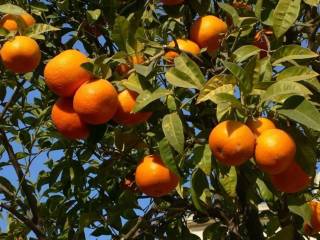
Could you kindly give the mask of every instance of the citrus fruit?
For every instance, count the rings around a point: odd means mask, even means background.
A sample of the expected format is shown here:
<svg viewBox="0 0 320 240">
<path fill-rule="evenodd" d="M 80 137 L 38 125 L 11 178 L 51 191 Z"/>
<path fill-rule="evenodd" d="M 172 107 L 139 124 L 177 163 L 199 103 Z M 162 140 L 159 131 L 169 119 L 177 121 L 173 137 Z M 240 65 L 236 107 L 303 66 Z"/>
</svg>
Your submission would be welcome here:
<svg viewBox="0 0 320 240">
<path fill-rule="evenodd" d="M 305 229 L 307 233 L 311 235 L 316 233 L 320 231 L 320 202 L 316 200 L 311 200 L 313 201 L 308 202 L 309 207 L 310 205 L 311 210 L 311 214 L 310 225 L 305 223 L 304 229 Z"/>
<path fill-rule="evenodd" d="M 150 112 L 142 112 L 132 113 L 133 110 L 136 103 L 136 99 L 138 95 L 137 93 L 129 90 L 124 90 L 118 95 L 118 99 L 119 105 L 113 119 L 116 122 L 123 125 L 133 125 L 142 123 L 146 121 L 151 117 L 152 113 Z"/>
<path fill-rule="evenodd" d="M 192 24 L 190 32 L 190 39 L 199 45 L 199 47 L 203 48 L 207 48 L 208 52 L 212 53 L 219 48 L 220 44 L 220 40 L 222 37 L 227 31 L 227 24 L 219 18 L 215 16 L 209 15 L 208 16 L 204 16 L 199 18 Z"/>
<path fill-rule="evenodd" d="M 275 129 L 276 127 L 274 123 L 270 120 L 268 118 L 260 117 L 256 119 L 252 119 L 252 118 L 247 121 L 247 125 L 255 135 L 257 137 L 264 131 L 270 129 Z"/>
<path fill-rule="evenodd" d="M 256 162 L 261 169 L 267 173 L 273 175 L 278 174 L 286 170 L 293 161 L 295 157 L 296 149 L 296 145 L 294 141 L 291 136 L 284 131 L 280 129 L 270 129 L 263 132 L 257 139 L 255 153 L 255 158 Z"/>
<path fill-rule="evenodd" d="M 165 5 L 169 6 L 178 5 L 184 3 L 184 0 L 161 0 L 161 2 Z"/>
<path fill-rule="evenodd" d="M 115 71 L 116 69 L 116 71 L 119 75 L 123 76 L 127 75 L 128 71 L 129 73 L 130 68 L 128 64 L 122 63 L 118 65 L 117 64 Z"/>
<path fill-rule="evenodd" d="M 49 61 L 46 66 L 44 71 L 44 75 L 45 81 L 50 90 L 56 94 L 64 97 L 73 96 L 76 90 L 85 82 L 91 80 L 91 75 L 88 71 L 81 67 L 81 64 L 89 62 L 89 59 L 83 54 L 79 51 L 75 50 L 66 50 L 56 56 Z"/>
<path fill-rule="evenodd" d="M 19 20 L 23 22 L 26 26 L 27 27 L 29 27 L 35 24 L 36 22 L 34 18 L 29 14 L 27 13 L 23 13 L 25 14 L 18 15 L 14 15 L 8 14 L 2 17 L 0 21 L 0 27 L 1 27 L 9 31 L 14 31 L 18 30 L 18 23 L 17 23 Z"/>
<path fill-rule="evenodd" d="M 268 55 L 268 36 L 274 35 L 272 31 L 264 30 L 260 30 L 262 31 L 257 32 L 254 37 L 254 41 L 253 44 L 257 47 L 261 49 L 260 54 L 260 58 L 264 58 L 265 57 Z"/>
<path fill-rule="evenodd" d="M 86 139 L 89 135 L 89 130 L 87 124 L 81 120 L 80 116 L 74 111 L 73 106 L 73 102 L 72 98 L 59 98 L 53 106 L 51 114 L 51 118 L 58 131 L 64 136 L 71 139 Z"/>
<path fill-rule="evenodd" d="M 209 138 L 209 145 L 216 159 L 225 165 L 240 165 L 251 158 L 254 154 L 255 139 L 254 135 L 248 127 L 244 124 L 240 122 L 227 120 L 218 124 L 211 132 Z"/>
<path fill-rule="evenodd" d="M 310 185 L 310 178 L 300 166 L 294 160 L 288 168 L 279 174 L 270 176 L 273 186 L 279 191 L 287 193 L 294 193 L 302 191 Z"/>
<path fill-rule="evenodd" d="M 136 54 L 129 56 L 128 59 L 129 63 L 134 64 L 132 65 L 136 64 L 140 64 L 144 63 L 145 59 L 144 60 L 144 55 L 140 53 L 136 53 Z"/>
<path fill-rule="evenodd" d="M 85 122 L 96 125 L 105 123 L 111 119 L 114 115 L 117 109 L 118 105 L 117 91 L 109 81 L 102 79 L 97 80 L 92 80 L 85 83 L 77 90 L 74 96 L 73 106 L 75 111 L 78 113 Z"/>
<path fill-rule="evenodd" d="M 136 183 L 140 190 L 144 193 L 149 196 L 156 197 L 160 197 L 166 195 L 175 189 L 179 181 L 179 177 L 174 174 L 173 172 L 169 170 L 158 156 L 154 155 L 145 156 L 138 166 L 136 170 L 135 177 Z"/>
<path fill-rule="evenodd" d="M 36 41 L 29 37 L 23 36 L 17 36 L 10 40 L 6 41 L 2 48 L 0 53 L 4 66 L 8 69 L 15 73 L 25 73 L 30 72 L 36 69 L 40 62 L 41 58 L 41 54 L 39 46 Z"/>
<path fill-rule="evenodd" d="M 198 45 L 194 42 L 190 40 L 186 39 L 177 39 L 176 41 L 179 48 L 182 52 L 183 51 L 190 53 L 194 55 L 199 55 L 201 50 Z M 165 57 L 169 60 L 171 60 L 179 55 L 177 52 L 173 51 L 168 51 L 165 55 Z M 169 47 L 174 48 L 176 43 L 175 42 L 175 41 L 171 41 L 168 45 Z"/>
</svg>

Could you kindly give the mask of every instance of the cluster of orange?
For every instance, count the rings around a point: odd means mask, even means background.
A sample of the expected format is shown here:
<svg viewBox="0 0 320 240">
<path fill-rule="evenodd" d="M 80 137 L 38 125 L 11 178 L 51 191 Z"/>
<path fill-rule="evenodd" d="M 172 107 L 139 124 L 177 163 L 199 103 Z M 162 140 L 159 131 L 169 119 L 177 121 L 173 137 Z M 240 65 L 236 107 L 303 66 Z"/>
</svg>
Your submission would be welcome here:
<svg viewBox="0 0 320 240">
<path fill-rule="evenodd" d="M 209 137 L 209 144 L 215 158 L 223 164 L 231 166 L 232 165 L 237 166 L 242 164 L 254 156 L 256 163 L 262 171 L 270 175 L 270 179 L 275 188 L 281 192 L 292 193 L 301 191 L 308 187 L 310 183 L 310 178 L 295 161 L 296 149 L 296 144 L 290 135 L 281 129 L 277 129 L 273 122 L 266 118 L 250 119 L 246 124 L 235 121 L 224 121 L 213 128 Z"/>
<path fill-rule="evenodd" d="M 102 79 L 94 79 L 92 75 L 86 70 L 81 65 L 90 61 L 84 54 L 76 50 L 66 50 L 53 58 L 48 62 L 45 68 L 44 73 L 45 82 L 50 90 L 60 97 L 54 105 L 51 114 L 53 122 L 60 133 L 66 137 L 72 139 L 84 139 L 88 137 L 89 133 L 89 125 L 97 125 L 106 123 L 111 119 L 119 124 L 126 125 L 130 125 L 139 124 L 146 121 L 151 116 L 152 112 L 146 112 L 132 113 L 138 94 L 129 90 L 124 90 L 118 94 L 117 91 L 109 81 Z"/>
<path fill-rule="evenodd" d="M 25 36 L 17 36 L 12 39 L 5 42 L 1 49 L 0 54 L 3 63 L 6 68 L 17 74 L 21 74 L 33 71 L 37 68 L 40 62 L 41 58 L 41 52 L 39 46 L 36 41 L 29 37 Z M 18 22 L 24 25 L 23 27 L 30 27 L 36 23 L 35 19 L 29 14 L 26 13 L 21 15 L 12 15 L 8 14 L 1 18 L 0 23 L 0 27 L 5 29 L 8 31 L 17 31 L 19 28 Z"/>
</svg>

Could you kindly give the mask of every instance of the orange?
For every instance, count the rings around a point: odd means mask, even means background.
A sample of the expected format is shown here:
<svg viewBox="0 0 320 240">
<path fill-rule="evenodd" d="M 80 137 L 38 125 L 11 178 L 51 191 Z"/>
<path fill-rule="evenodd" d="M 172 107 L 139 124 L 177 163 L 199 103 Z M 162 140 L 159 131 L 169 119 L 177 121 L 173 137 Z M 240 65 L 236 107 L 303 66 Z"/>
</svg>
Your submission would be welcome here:
<svg viewBox="0 0 320 240">
<path fill-rule="evenodd" d="M 177 44 L 180 50 L 183 51 L 190 53 L 194 55 L 199 55 L 201 50 L 198 45 L 194 42 L 190 40 L 186 39 L 177 39 Z M 165 55 L 166 58 L 170 60 L 171 58 L 171 60 L 179 55 L 177 52 L 173 51 L 168 51 Z M 174 48 L 175 46 L 175 41 L 171 41 L 168 45 L 169 47 Z"/>
<path fill-rule="evenodd" d="M 268 54 L 268 36 L 274 35 L 272 31 L 264 30 L 260 30 L 262 31 L 257 32 L 254 37 L 254 41 L 253 44 L 257 47 L 261 49 L 260 54 L 260 58 L 263 58 L 267 56 Z"/>
<path fill-rule="evenodd" d="M 260 117 L 256 119 L 249 119 L 246 124 L 248 124 L 247 125 L 255 135 L 257 137 L 264 131 L 270 129 L 275 129 L 276 127 L 274 123 L 270 120 L 268 118 Z"/>
<path fill-rule="evenodd" d="M 227 24 L 219 18 L 211 15 L 206 16 L 198 18 L 193 24 L 192 24 L 190 32 L 190 36 L 191 40 L 198 44 L 201 48 L 207 48 L 208 52 L 212 53 L 218 49 L 220 45 L 220 40 L 227 31 Z"/>
<path fill-rule="evenodd" d="M 227 120 L 218 124 L 211 132 L 209 138 L 209 145 L 216 159 L 225 165 L 240 165 L 251 158 L 254 154 L 255 139 L 254 135 L 248 127 L 244 124 L 240 122 Z"/>
<path fill-rule="evenodd" d="M 91 75 L 88 71 L 81 67 L 81 64 L 89 62 L 89 59 L 85 55 L 80 52 L 76 50 L 66 50 L 56 56 L 49 61 L 46 66 L 44 72 L 44 77 L 47 85 L 51 91 L 60 96 L 66 97 L 73 96 L 76 90 L 85 82 L 91 80 Z"/>
<path fill-rule="evenodd" d="M 171 6 L 176 5 L 178 5 L 184 3 L 184 0 L 161 0 L 161 2 L 165 5 Z"/>
<path fill-rule="evenodd" d="M 145 122 L 151 117 L 152 113 L 153 112 L 144 112 L 132 113 L 133 110 L 136 103 L 136 99 L 138 95 L 137 93 L 129 90 L 124 90 L 118 95 L 118 99 L 119 105 L 115 115 L 114 114 L 113 120 L 118 123 L 124 125 L 132 125 L 139 124 Z"/>
<path fill-rule="evenodd" d="M 138 166 L 136 170 L 135 177 L 136 183 L 142 192 L 149 196 L 154 197 L 160 197 L 166 195 L 175 189 L 179 181 L 179 177 L 177 176 L 168 168 L 165 165 L 159 157 L 155 155 L 150 155 L 145 157 Z"/>
<path fill-rule="evenodd" d="M 118 95 L 118 99 L 119 105 L 116 113 L 113 118 L 114 121 L 120 124 L 125 125 L 131 125 L 138 124 L 142 123 L 146 121 L 151 117 L 152 113 L 153 112 L 144 112 L 132 113 L 134 107 L 136 103 L 136 99 L 138 95 L 137 93 L 129 90 L 124 90 Z"/>
<path fill-rule="evenodd" d="M 30 27 L 36 23 L 35 19 L 29 14 L 27 13 L 25 13 L 20 15 L 14 15 L 8 14 L 2 17 L 0 21 L 0 27 L 1 27 L 9 31 L 14 31 L 18 30 L 18 25 L 17 21 L 21 20 L 26 26 L 26 27 Z"/>
<path fill-rule="evenodd" d="M 128 64 L 122 63 L 118 65 L 117 65 L 116 69 L 115 69 L 117 73 L 121 75 L 122 76 L 128 75 L 126 74 L 129 72 L 130 68 Z"/>
<path fill-rule="evenodd" d="M 109 81 L 102 79 L 98 80 L 94 80 L 87 82 L 80 87 L 76 92 L 74 96 L 73 106 L 75 111 L 78 113 L 85 122 L 96 125 L 105 123 L 111 119 L 114 115 L 117 109 L 118 105 L 117 91 Z"/>
<path fill-rule="evenodd" d="M 12 40 L 8 40 L 3 46 L 0 53 L 4 66 L 8 69 L 15 73 L 25 73 L 33 71 L 37 68 L 40 62 L 41 58 L 41 54 L 39 46 L 36 41 L 29 37 L 23 36 L 15 36 Z"/>
<path fill-rule="evenodd" d="M 52 109 L 51 116 L 53 122 L 59 132 L 64 136 L 71 139 L 84 139 L 88 137 L 89 135 L 89 130 L 87 124 L 83 122 L 78 114 L 74 111 L 73 106 L 73 102 L 72 98 L 59 98 L 54 105 Z"/>
<path fill-rule="evenodd" d="M 311 209 L 311 214 L 310 225 L 305 223 L 304 226 L 304 230 L 305 228 L 306 233 L 311 235 L 316 233 L 320 231 L 320 202 L 315 200 L 313 200 L 309 202 L 309 205 Z"/>
<path fill-rule="evenodd" d="M 287 193 L 294 193 L 299 192 L 307 188 L 310 184 L 310 179 L 309 177 L 299 165 L 294 161 L 287 169 L 279 174 L 270 176 L 271 180 L 271 181 L 274 187 L 279 191 Z"/>
<path fill-rule="evenodd" d="M 135 64 L 140 64 L 144 63 L 145 59 L 144 60 L 144 55 L 140 53 L 137 53 L 128 57 L 129 62 L 134 65 Z"/>
<path fill-rule="evenodd" d="M 273 175 L 278 174 L 286 170 L 293 161 L 295 157 L 296 149 L 296 145 L 294 141 L 291 136 L 284 131 L 280 129 L 270 129 L 265 131 L 257 138 L 257 142 L 255 152 L 255 156 L 256 162 L 261 169 L 267 173 Z"/>
</svg>

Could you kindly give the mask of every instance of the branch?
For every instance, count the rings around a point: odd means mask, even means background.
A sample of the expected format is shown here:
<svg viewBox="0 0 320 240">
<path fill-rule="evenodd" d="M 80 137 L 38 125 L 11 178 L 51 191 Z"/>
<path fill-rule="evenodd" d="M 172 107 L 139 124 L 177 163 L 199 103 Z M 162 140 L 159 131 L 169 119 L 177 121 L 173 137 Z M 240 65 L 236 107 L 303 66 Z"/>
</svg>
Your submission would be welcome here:
<svg viewBox="0 0 320 240">
<path fill-rule="evenodd" d="M 8 155 L 11 162 L 14 168 L 22 187 L 22 190 L 26 196 L 29 205 L 32 213 L 33 215 L 33 222 L 37 224 L 38 222 L 38 211 L 37 204 L 33 201 L 34 197 L 32 192 L 26 182 L 24 176 L 24 174 L 19 163 L 17 158 L 16 157 L 13 149 L 10 143 L 4 130 L 0 128 L 0 138 Z"/>
<path fill-rule="evenodd" d="M 24 223 L 27 226 L 37 235 L 39 239 L 45 239 L 45 235 L 44 234 L 41 230 L 38 225 L 37 225 L 32 221 L 21 214 L 17 211 L 16 210 L 14 207 L 2 203 L 1 202 L 0 207 L 5 209 L 9 212 L 20 221 Z"/>
<path fill-rule="evenodd" d="M 124 240 L 131 239 L 131 238 L 136 232 L 139 228 L 140 226 L 143 222 L 143 217 L 139 217 L 136 224 L 132 228 L 127 234 L 122 237 L 121 236 L 121 240 Z"/>
</svg>

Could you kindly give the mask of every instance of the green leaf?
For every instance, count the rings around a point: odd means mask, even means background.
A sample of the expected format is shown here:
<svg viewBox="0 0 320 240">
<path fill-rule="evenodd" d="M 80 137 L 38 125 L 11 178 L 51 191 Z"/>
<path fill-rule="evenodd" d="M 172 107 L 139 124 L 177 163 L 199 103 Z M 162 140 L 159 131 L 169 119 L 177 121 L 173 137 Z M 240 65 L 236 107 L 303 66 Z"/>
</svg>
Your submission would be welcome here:
<svg viewBox="0 0 320 240">
<path fill-rule="evenodd" d="M 18 6 L 8 3 L 9 4 L 6 4 L 0 5 L 0 12 L 2 13 L 16 15 L 20 15 L 26 13 L 26 11 L 22 8 Z"/>
<path fill-rule="evenodd" d="M 143 83 L 142 81 L 136 73 L 131 73 L 133 74 L 130 74 L 129 78 L 121 81 L 121 84 L 127 88 L 128 89 L 136 92 L 140 94 L 144 91 Z"/>
<path fill-rule="evenodd" d="M 231 84 L 226 84 L 229 83 L 233 83 L 233 85 L 236 81 L 232 75 L 216 75 L 209 79 L 201 90 L 197 99 L 197 104 L 206 101 L 210 99 L 210 96 L 214 95 L 218 93 L 227 93 L 232 94 L 234 90 L 234 86 Z"/>
<path fill-rule="evenodd" d="M 266 57 L 262 59 L 257 59 L 256 64 L 253 75 L 253 83 L 254 85 L 261 82 L 270 82 L 272 78 L 272 66 L 270 62 L 270 58 L 268 57 Z"/>
<path fill-rule="evenodd" d="M 217 3 L 219 7 L 229 15 L 231 16 L 233 24 L 236 26 L 239 26 L 239 16 L 237 11 L 234 7 L 229 4 L 220 2 Z"/>
<path fill-rule="evenodd" d="M 300 9 L 301 0 L 279 0 L 279 1 L 275 9 L 273 16 L 273 28 L 275 36 L 278 38 L 280 37 L 287 32 L 290 27 L 294 24 L 298 17 Z"/>
<path fill-rule="evenodd" d="M 263 0 L 257 0 L 255 7 L 255 16 L 260 20 L 261 20 L 261 16 L 263 3 Z"/>
<path fill-rule="evenodd" d="M 305 3 L 311 6 L 316 7 L 320 4 L 320 0 L 304 0 Z"/>
<path fill-rule="evenodd" d="M 303 96 L 307 96 L 311 94 L 311 92 L 305 87 L 303 85 L 296 82 L 286 81 L 280 81 L 271 85 L 261 97 L 261 101 L 264 102 L 270 100 L 278 102 L 280 102 L 284 100 L 290 96 L 297 95 Z"/>
<path fill-rule="evenodd" d="M 203 213 L 206 213 L 206 209 L 205 205 L 200 199 L 201 196 L 205 190 L 206 189 L 208 188 L 208 183 L 206 175 L 198 168 L 196 168 L 193 173 L 192 175 L 191 182 L 191 195 L 192 201 L 194 205 L 197 210 Z"/>
<path fill-rule="evenodd" d="M 179 170 L 175 161 L 171 148 L 167 139 L 165 138 L 163 138 L 159 143 L 159 149 L 160 155 L 162 160 L 168 168 L 178 176 L 180 176 Z"/>
<path fill-rule="evenodd" d="M 310 68 L 305 66 L 292 66 L 290 67 L 285 69 L 281 72 L 279 73 L 277 77 L 277 81 L 283 80 L 290 81 L 298 81 L 310 79 L 315 77 L 319 76 L 319 74 Z"/>
<path fill-rule="evenodd" d="M 223 61 L 223 65 L 240 81 L 243 79 L 244 79 L 245 73 L 244 69 L 238 65 L 234 63 L 231 62 Z"/>
<path fill-rule="evenodd" d="M 320 113 L 318 110 L 312 103 L 305 99 L 301 97 L 292 97 L 287 100 L 283 106 L 283 108 L 278 110 L 278 113 L 287 117 L 297 122 L 302 124 L 308 128 L 318 131 L 320 131 L 320 123 L 319 121 L 320 117 Z"/>
<path fill-rule="evenodd" d="M 247 96 L 251 93 L 253 86 L 253 82 L 254 70 L 255 72 L 257 58 L 256 57 L 252 57 L 248 63 L 246 64 L 244 69 L 245 73 L 244 77 L 240 82 L 240 88 L 242 95 L 246 97 Z"/>
<path fill-rule="evenodd" d="M 134 64 L 134 68 L 138 74 L 143 75 L 141 76 L 146 77 L 150 75 L 150 74 L 154 69 L 154 63 L 151 63 L 147 66 L 139 64 Z"/>
<path fill-rule="evenodd" d="M 294 227 L 291 225 L 287 225 L 289 226 L 286 226 L 276 233 L 269 238 L 267 239 L 272 240 L 294 240 Z"/>
<path fill-rule="evenodd" d="M 87 17 L 89 21 L 90 22 L 92 23 L 98 20 L 101 15 L 101 9 L 97 9 L 93 10 L 88 10 L 87 13 Z"/>
<path fill-rule="evenodd" d="M 229 171 L 226 175 L 220 177 L 219 180 L 220 183 L 227 194 L 231 197 L 236 197 L 237 193 L 236 195 L 237 177 L 237 173 L 235 167 L 231 167 Z"/>
<path fill-rule="evenodd" d="M 127 43 L 128 39 L 129 23 L 126 18 L 122 16 L 118 16 L 115 20 L 114 27 L 113 25 L 112 38 L 113 40 L 122 51 L 126 51 Z"/>
<path fill-rule="evenodd" d="M 38 39 L 41 34 L 48 32 L 59 31 L 60 29 L 47 24 L 43 24 L 37 23 L 38 24 L 34 24 L 32 27 L 28 28 L 26 33 L 24 34 L 27 36 Z M 42 39 L 41 36 L 40 39 Z"/>
<path fill-rule="evenodd" d="M 259 191 L 259 192 L 261 196 L 264 201 L 270 201 L 274 200 L 273 194 L 269 189 L 265 183 L 261 179 L 257 178 L 256 183 L 258 187 Z"/>
<path fill-rule="evenodd" d="M 183 125 L 177 112 L 173 112 L 175 113 L 168 114 L 163 117 L 162 124 L 162 128 L 165 135 L 167 139 L 170 144 L 175 150 L 181 154 L 184 152 L 184 136 Z"/>
<path fill-rule="evenodd" d="M 305 222 L 310 222 L 312 212 L 310 207 L 308 203 L 306 202 L 304 198 L 291 197 L 289 198 L 288 199 L 288 206 L 289 210 L 297 215 L 301 216 Z"/>
<path fill-rule="evenodd" d="M 199 15 L 203 15 L 206 14 L 210 7 L 211 1 L 209 0 L 193 0 L 188 3 L 192 9 L 199 13 Z"/>
<path fill-rule="evenodd" d="M 200 168 L 208 177 L 211 173 L 212 169 L 212 163 L 211 159 L 212 153 L 208 144 L 204 145 L 197 145 L 193 150 L 193 154 L 194 152 L 193 158 L 192 158 L 195 163 L 197 163 L 197 167 Z"/>
<path fill-rule="evenodd" d="M 287 46 L 283 46 L 276 50 L 271 59 L 272 65 L 274 66 L 286 61 L 302 59 L 306 59 L 318 57 L 318 54 L 317 54 L 309 49 L 298 45 L 285 45 Z"/>
<path fill-rule="evenodd" d="M 175 68 L 171 68 L 165 75 L 168 82 L 174 86 L 178 87 L 187 88 L 199 89 L 202 87 L 197 86 L 193 81 L 190 76 L 186 74 L 186 73 Z"/>
<path fill-rule="evenodd" d="M 215 95 L 211 97 L 210 96 L 210 100 L 217 104 L 228 103 L 232 106 L 239 109 L 239 110 L 243 109 L 243 107 L 240 101 L 233 95 L 226 93 L 219 93 Z"/>
<path fill-rule="evenodd" d="M 257 47 L 253 45 L 245 45 L 241 47 L 234 51 L 235 59 L 236 62 L 242 62 L 246 60 L 250 57 L 256 55 L 260 52 L 260 48 Z"/>
<path fill-rule="evenodd" d="M 164 89 L 159 88 L 153 92 L 151 92 L 148 90 L 143 91 L 138 97 L 137 97 L 135 106 L 133 110 L 133 112 L 137 112 L 141 110 L 152 102 L 166 96 L 171 94 L 170 90 Z"/>
</svg>

